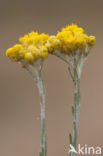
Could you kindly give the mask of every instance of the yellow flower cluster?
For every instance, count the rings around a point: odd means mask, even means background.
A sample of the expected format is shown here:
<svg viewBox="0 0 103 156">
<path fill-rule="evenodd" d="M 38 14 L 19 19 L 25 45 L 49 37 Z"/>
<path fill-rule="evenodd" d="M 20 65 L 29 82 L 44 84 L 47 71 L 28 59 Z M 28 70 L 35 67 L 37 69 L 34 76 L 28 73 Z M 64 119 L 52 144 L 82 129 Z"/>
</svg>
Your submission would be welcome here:
<svg viewBox="0 0 103 156">
<path fill-rule="evenodd" d="M 46 44 L 49 37 L 47 34 L 41 33 L 43 34 L 38 34 L 38 32 L 34 32 L 34 31 L 30 33 L 29 33 L 23 37 L 20 37 L 19 42 L 20 40 L 21 44 L 17 44 L 10 48 L 6 51 L 6 56 L 15 61 L 18 61 L 25 60 L 26 63 L 33 63 L 36 59 L 41 58 L 47 58 L 48 54 L 48 50 L 45 45 Z"/>
<path fill-rule="evenodd" d="M 17 44 L 10 48 L 6 51 L 6 56 L 15 61 L 19 61 L 23 60 L 27 63 L 33 63 L 36 59 L 40 58 L 44 58 L 43 59 L 48 57 L 48 53 L 52 53 L 56 50 L 58 50 L 61 52 L 69 54 L 73 51 L 84 49 L 84 53 L 86 51 L 87 47 L 90 47 L 94 45 L 96 40 L 94 36 L 88 36 L 85 34 L 83 29 L 74 24 L 70 25 L 69 25 L 64 28 L 62 28 L 62 30 L 55 35 L 54 36 L 50 36 L 47 34 L 43 34 L 45 33 L 39 34 L 38 32 L 34 32 L 34 31 L 25 35 L 19 39 L 20 43 L 21 44 Z"/>
<path fill-rule="evenodd" d="M 69 25 L 64 28 L 62 28 L 62 31 L 57 33 L 56 38 L 60 41 L 61 47 L 60 46 L 61 50 L 62 51 L 68 53 L 72 53 L 70 52 L 75 51 L 79 49 L 84 49 L 85 52 L 86 47 L 91 46 L 93 46 L 95 44 L 95 40 L 96 40 L 94 36 L 89 36 L 89 37 L 85 34 L 83 29 L 74 24 L 70 25 Z"/>
</svg>

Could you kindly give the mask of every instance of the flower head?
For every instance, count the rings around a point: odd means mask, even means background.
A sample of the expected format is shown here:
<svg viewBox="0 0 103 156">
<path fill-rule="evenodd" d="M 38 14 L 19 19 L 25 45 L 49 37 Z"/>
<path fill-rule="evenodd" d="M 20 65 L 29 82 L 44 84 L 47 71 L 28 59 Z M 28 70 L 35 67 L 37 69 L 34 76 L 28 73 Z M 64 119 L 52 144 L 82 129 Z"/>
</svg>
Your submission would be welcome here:
<svg viewBox="0 0 103 156">
<path fill-rule="evenodd" d="M 49 35 L 42 33 L 43 34 L 38 34 L 38 32 L 36 32 L 32 31 L 32 32 L 25 35 L 23 36 L 25 37 L 20 37 L 19 40 L 21 43 L 22 44 L 17 44 L 10 48 L 6 51 L 6 56 L 13 60 L 13 61 L 17 61 L 19 62 L 23 60 L 24 61 L 29 64 L 33 63 L 36 60 L 40 58 L 42 58 L 43 59 L 48 57 L 48 49 L 45 45 L 47 42 L 48 37 L 49 39 Z"/>
<path fill-rule="evenodd" d="M 60 44 L 61 44 L 59 39 L 56 39 L 58 38 L 54 35 L 53 35 L 49 37 L 46 44 L 45 45 L 46 48 L 48 48 L 48 52 L 51 53 L 55 51 L 55 50 L 60 48 Z"/>
<path fill-rule="evenodd" d="M 76 52 L 78 50 L 83 50 L 84 54 L 85 52 L 89 51 L 90 47 L 94 45 L 95 44 L 95 40 L 96 40 L 94 36 L 87 36 L 84 32 L 84 30 L 80 27 L 79 27 L 75 24 L 71 24 L 73 25 L 69 25 L 64 28 L 62 28 L 62 30 L 57 33 L 56 38 L 56 39 L 60 41 L 57 42 L 61 42 L 58 44 L 60 45 L 59 48 L 60 51 L 65 53 L 70 54 L 73 52 L 74 54 L 74 50 Z M 56 46 L 55 48 L 57 48 Z M 88 47 L 88 50 L 87 49 Z"/>
</svg>

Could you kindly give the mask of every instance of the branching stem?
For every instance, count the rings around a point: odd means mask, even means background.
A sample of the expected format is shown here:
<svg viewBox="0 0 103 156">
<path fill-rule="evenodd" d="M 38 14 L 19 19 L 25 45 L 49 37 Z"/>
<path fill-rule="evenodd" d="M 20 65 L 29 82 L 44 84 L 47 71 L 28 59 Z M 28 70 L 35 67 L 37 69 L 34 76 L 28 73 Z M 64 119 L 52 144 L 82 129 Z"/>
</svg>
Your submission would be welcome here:
<svg viewBox="0 0 103 156">
<path fill-rule="evenodd" d="M 69 137 L 70 141 L 70 146 L 71 144 L 73 148 L 74 146 L 75 151 L 76 149 L 77 143 L 78 131 L 79 115 L 80 105 L 80 79 L 83 68 L 85 64 L 86 58 L 86 56 L 85 55 L 81 55 L 81 52 L 80 55 L 70 57 L 72 58 L 70 60 L 69 58 L 69 54 L 67 58 L 66 55 L 57 51 L 56 50 L 53 54 L 55 55 L 68 64 L 68 67 L 69 73 L 73 82 L 74 86 L 74 103 L 72 107 L 72 111 L 73 123 L 73 137 L 70 133 Z M 75 154 L 75 152 L 70 152 L 69 154 L 70 156 L 74 156 Z"/>
</svg>

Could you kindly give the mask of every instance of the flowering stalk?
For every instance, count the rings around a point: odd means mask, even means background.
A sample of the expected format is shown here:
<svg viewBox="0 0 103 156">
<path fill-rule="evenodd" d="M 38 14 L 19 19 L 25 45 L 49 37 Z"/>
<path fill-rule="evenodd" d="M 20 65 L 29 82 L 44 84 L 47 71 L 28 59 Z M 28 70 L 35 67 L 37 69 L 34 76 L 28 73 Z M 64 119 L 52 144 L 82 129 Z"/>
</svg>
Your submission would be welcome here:
<svg viewBox="0 0 103 156">
<path fill-rule="evenodd" d="M 39 32 L 32 32 L 27 34 L 20 38 L 19 40 L 21 44 L 17 44 L 10 48 L 6 50 L 6 56 L 10 58 L 12 60 L 20 63 L 31 75 L 35 81 L 39 91 L 40 97 L 40 107 L 41 111 L 40 115 L 41 119 L 40 121 L 41 131 L 41 139 L 40 152 L 39 156 L 46 156 L 47 154 L 47 145 L 45 120 L 45 89 L 41 74 L 41 70 L 43 63 L 44 59 L 48 57 L 48 48 L 45 47 L 46 42 L 49 37 L 48 35 L 43 33 L 41 34 L 37 33 Z"/>
<path fill-rule="evenodd" d="M 55 36 L 54 42 L 52 41 L 53 46 L 54 44 L 55 49 L 52 54 L 58 57 L 62 60 L 68 64 L 68 69 L 74 85 L 74 91 L 75 89 L 74 98 L 74 104 L 72 107 L 73 125 L 73 137 L 71 134 L 69 135 L 70 141 L 70 148 L 69 152 L 70 156 L 74 156 L 76 152 L 77 139 L 78 135 L 78 126 L 79 118 L 80 100 L 80 79 L 83 68 L 88 55 L 90 50 L 93 46 L 95 43 L 95 36 L 87 36 L 84 32 L 84 30 L 76 25 L 72 24 L 67 26 L 57 33 L 56 38 Z M 51 40 L 53 40 L 52 38 Z"/>
<path fill-rule="evenodd" d="M 70 133 L 69 137 L 70 141 L 70 145 L 76 149 L 78 134 L 78 129 L 79 117 L 80 101 L 80 79 L 83 68 L 87 57 L 87 55 L 85 55 L 80 52 L 79 51 L 79 55 L 72 55 L 68 57 L 68 55 L 63 55 L 65 54 L 58 52 L 60 51 L 55 51 L 54 54 L 55 55 L 61 59 L 68 64 L 68 69 L 72 80 L 74 85 L 74 106 L 73 104 L 72 109 L 73 125 L 73 129 L 74 127 L 73 133 L 73 137 Z M 75 153 L 71 151 L 70 154 L 70 156 L 74 156 Z"/>
<path fill-rule="evenodd" d="M 69 72 L 73 81 L 74 87 L 74 104 L 72 107 L 73 125 L 74 127 L 73 136 L 73 138 L 71 134 L 70 135 L 70 144 L 76 149 L 77 142 L 78 132 L 79 115 L 80 105 L 80 79 L 81 75 L 85 60 L 87 59 L 84 57 L 81 62 L 79 66 L 78 63 L 76 59 L 74 59 L 73 70 L 73 75 L 71 72 L 69 67 Z M 75 153 L 71 152 L 70 151 L 70 156 L 74 156 Z"/>
<path fill-rule="evenodd" d="M 74 55 L 75 53 L 71 55 L 66 55 L 62 53 L 58 52 L 60 51 L 55 51 L 54 54 L 55 55 L 68 64 L 68 67 L 69 73 L 73 82 L 74 86 L 74 106 L 73 104 L 72 109 L 73 125 L 73 129 L 74 127 L 73 133 L 73 137 L 70 133 L 69 137 L 70 145 L 76 149 L 78 134 L 78 130 L 79 118 L 80 102 L 80 80 L 82 71 L 85 64 L 85 62 L 87 58 L 87 54 L 85 54 L 80 51 L 78 51 L 77 55 Z M 74 156 L 75 153 L 71 151 L 70 154 L 70 156 Z"/>
<path fill-rule="evenodd" d="M 42 61 L 49 56 L 47 54 L 51 54 L 55 55 L 67 63 L 68 65 L 69 72 L 74 84 L 75 91 L 74 98 L 74 104 L 72 107 L 72 112 L 74 129 L 73 136 L 70 133 L 70 144 L 76 149 L 78 133 L 79 110 L 80 106 L 80 79 L 83 68 L 87 57 L 91 48 L 95 44 L 95 40 L 96 40 L 95 36 L 87 36 L 84 32 L 83 28 L 79 27 L 75 24 L 73 24 L 65 27 L 60 31 L 57 32 L 56 36 L 54 35 L 50 36 L 44 33 L 40 34 L 38 32 L 34 32 L 34 31 L 25 35 L 19 39 L 20 43 L 21 44 L 17 44 L 10 48 L 6 51 L 6 56 L 10 58 L 10 59 L 14 61 L 19 62 L 28 70 L 34 79 L 37 85 L 39 91 L 41 104 L 40 102 L 41 108 L 41 151 L 39 156 L 46 156 L 47 151 L 46 142 L 45 120 L 45 90 L 41 74 Z M 69 156 L 74 156 L 75 152 L 71 151 Z"/>
<path fill-rule="evenodd" d="M 47 142 L 46 133 L 45 118 L 45 89 L 41 73 L 41 65 L 37 63 L 39 62 L 35 62 L 34 66 L 33 67 L 30 65 L 26 65 L 25 67 L 27 70 L 31 75 L 36 83 L 36 85 L 37 85 L 40 97 L 40 107 L 41 111 L 40 115 L 41 119 L 40 123 L 41 129 L 41 141 L 40 152 L 39 156 L 46 156 L 47 154 Z M 41 64 L 41 60 L 37 60 L 40 61 Z"/>
</svg>

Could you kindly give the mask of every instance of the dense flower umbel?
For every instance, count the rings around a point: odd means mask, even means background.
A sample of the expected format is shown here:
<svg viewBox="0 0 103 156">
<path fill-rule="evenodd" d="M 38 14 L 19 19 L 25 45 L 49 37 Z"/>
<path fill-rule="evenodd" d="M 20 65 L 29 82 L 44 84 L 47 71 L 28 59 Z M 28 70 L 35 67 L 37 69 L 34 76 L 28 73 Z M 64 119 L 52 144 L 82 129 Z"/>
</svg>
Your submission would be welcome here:
<svg viewBox="0 0 103 156">
<path fill-rule="evenodd" d="M 19 42 L 20 40 L 21 44 L 17 44 L 10 48 L 6 51 L 6 56 L 13 60 L 14 61 L 18 61 L 25 60 L 26 63 L 33 63 L 36 59 L 41 58 L 47 58 L 48 54 L 48 48 L 44 45 L 47 43 L 47 39 L 50 37 L 46 34 L 42 33 L 43 34 L 37 34 L 39 33 L 32 31 L 34 32 L 29 33 L 23 37 L 20 37 Z"/>
</svg>

